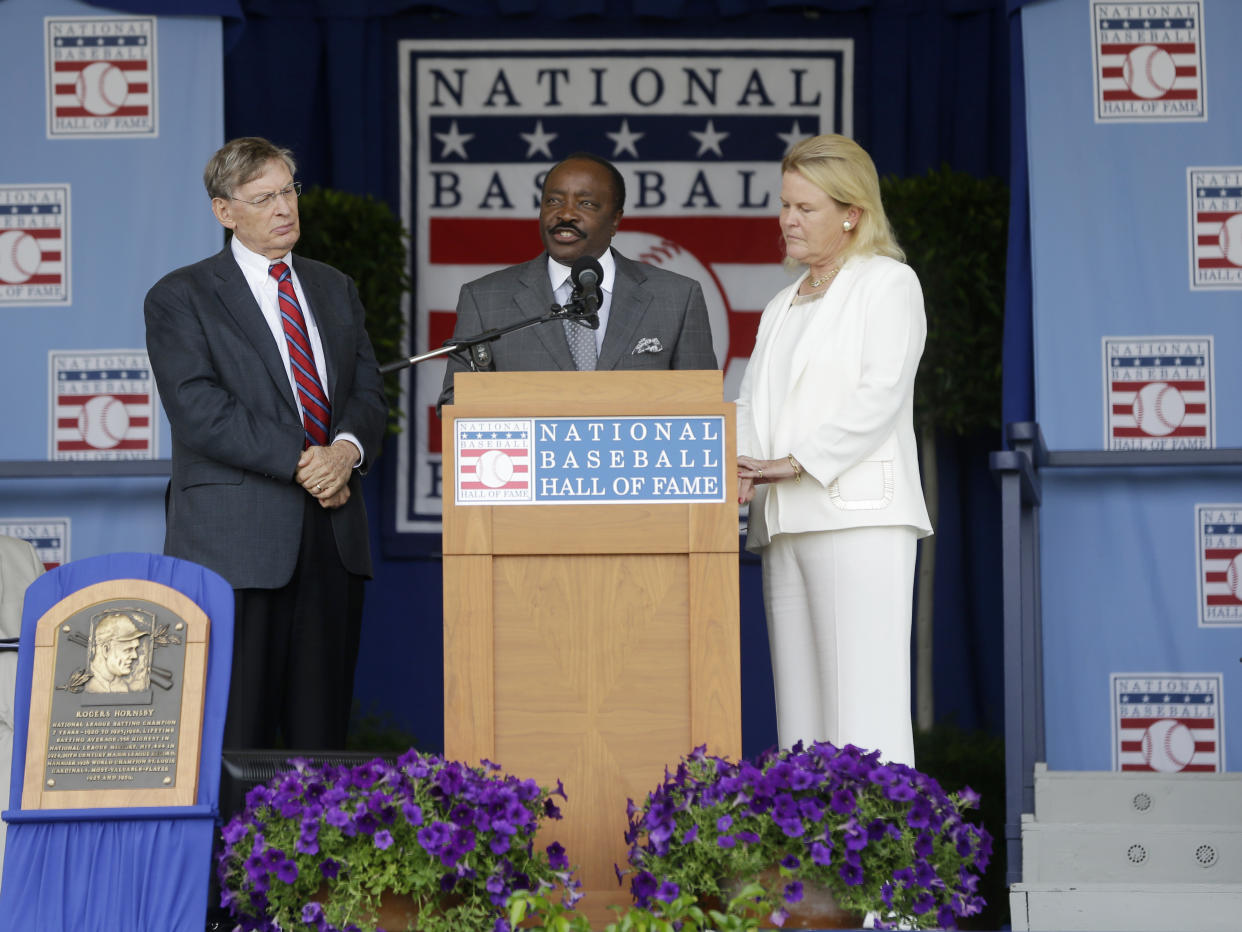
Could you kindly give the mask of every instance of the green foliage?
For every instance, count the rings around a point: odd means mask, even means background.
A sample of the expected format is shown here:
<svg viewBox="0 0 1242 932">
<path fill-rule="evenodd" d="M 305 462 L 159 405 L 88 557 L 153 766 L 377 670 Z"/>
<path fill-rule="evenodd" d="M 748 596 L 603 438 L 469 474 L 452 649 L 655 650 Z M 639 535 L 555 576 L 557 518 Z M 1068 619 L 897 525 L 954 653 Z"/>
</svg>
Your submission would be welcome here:
<svg viewBox="0 0 1242 932">
<path fill-rule="evenodd" d="M 758 928 L 758 920 L 747 912 L 752 898 L 763 893 L 759 885 L 751 885 L 741 891 L 724 912 L 717 909 L 705 909 L 694 896 L 684 894 L 667 903 L 661 903 L 658 912 L 635 906 L 618 909 L 618 919 L 606 925 L 604 932 L 718 932 L 751 932 Z M 518 891 L 511 896 L 509 903 L 509 925 L 511 929 L 523 928 L 535 932 L 591 932 L 591 925 L 585 916 L 571 912 L 560 902 L 553 901 L 544 892 Z"/>
<path fill-rule="evenodd" d="M 407 263 L 406 232 L 387 204 L 370 196 L 361 196 L 336 190 L 313 187 L 303 193 L 298 202 L 302 232 L 296 251 L 300 255 L 330 264 L 351 277 L 355 282 L 366 311 L 366 326 L 378 360 L 381 364 L 405 356 L 402 298 L 412 288 Z M 398 433 L 400 416 L 398 379 L 389 376 L 384 384 L 389 406 L 389 432 Z"/>
<path fill-rule="evenodd" d="M 883 204 L 899 241 L 923 288 L 929 332 L 916 383 L 915 410 L 917 424 L 960 435 L 987 428 L 999 428 L 1001 416 L 1001 374 L 1008 208 L 1008 188 L 997 179 L 981 179 L 944 167 L 921 176 L 907 178 L 885 177 L 881 183 Z"/>
</svg>

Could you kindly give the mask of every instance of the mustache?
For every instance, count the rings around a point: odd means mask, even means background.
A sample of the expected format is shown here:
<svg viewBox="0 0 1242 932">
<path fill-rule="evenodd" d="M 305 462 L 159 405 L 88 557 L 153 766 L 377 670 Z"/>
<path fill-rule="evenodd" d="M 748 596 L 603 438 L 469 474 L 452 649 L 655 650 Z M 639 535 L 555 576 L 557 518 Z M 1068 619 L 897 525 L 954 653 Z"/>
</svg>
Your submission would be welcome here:
<svg viewBox="0 0 1242 932">
<path fill-rule="evenodd" d="M 554 234 L 559 231 L 564 230 L 572 232 L 580 238 L 586 238 L 586 233 L 571 223 L 561 223 L 551 228 L 550 232 Z"/>
</svg>

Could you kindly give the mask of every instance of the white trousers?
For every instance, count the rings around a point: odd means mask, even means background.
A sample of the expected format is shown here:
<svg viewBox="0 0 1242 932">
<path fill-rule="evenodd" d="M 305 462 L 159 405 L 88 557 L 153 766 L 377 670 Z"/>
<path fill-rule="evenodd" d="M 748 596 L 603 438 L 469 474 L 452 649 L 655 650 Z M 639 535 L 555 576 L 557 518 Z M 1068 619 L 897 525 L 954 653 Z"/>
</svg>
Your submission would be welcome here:
<svg viewBox="0 0 1242 932">
<path fill-rule="evenodd" d="M 870 750 L 880 749 L 882 760 L 914 765 L 910 696 L 910 640 L 917 533 L 912 527 L 897 526 L 775 535 L 763 554 L 763 583 L 775 693 L 779 743 L 783 749 L 801 741 L 826 740 L 838 746 L 852 744 Z"/>
</svg>

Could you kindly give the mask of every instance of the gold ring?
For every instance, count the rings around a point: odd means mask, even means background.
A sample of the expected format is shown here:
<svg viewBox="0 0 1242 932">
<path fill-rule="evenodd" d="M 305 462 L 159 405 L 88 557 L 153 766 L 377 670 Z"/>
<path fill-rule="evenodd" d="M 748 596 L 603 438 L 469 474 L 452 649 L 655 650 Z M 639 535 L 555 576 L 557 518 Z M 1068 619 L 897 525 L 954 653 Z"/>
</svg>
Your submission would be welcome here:
<svg viewBox="0 0 1242 932">
<path fill-rule="evenodd" d="M 763 479 L 764 472 L 762 468 L 757 468 L 757 478 Z"/>
</svg>

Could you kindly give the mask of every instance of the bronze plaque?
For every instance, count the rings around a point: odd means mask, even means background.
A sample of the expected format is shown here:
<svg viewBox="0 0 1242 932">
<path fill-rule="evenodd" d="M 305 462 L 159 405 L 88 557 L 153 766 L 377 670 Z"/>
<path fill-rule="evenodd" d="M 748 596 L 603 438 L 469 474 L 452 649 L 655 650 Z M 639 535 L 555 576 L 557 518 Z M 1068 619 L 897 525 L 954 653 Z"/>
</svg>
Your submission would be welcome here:
<svg viewBox="0 0 1242 932">
<path fill-rule="evenodd" d="M 209 623 L 201 608 L 178 591 L 148 580 L 110 580 L 77 591 L 59 602 L 38 621 L 22 808 L 31 809 L 194 804 L 197 785 Z"/>
</svg>

